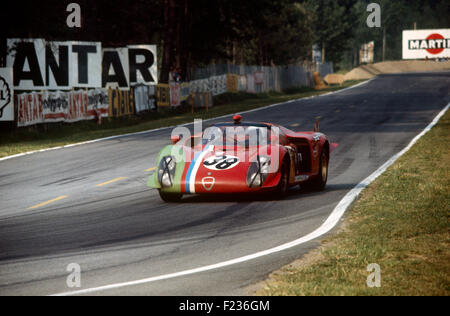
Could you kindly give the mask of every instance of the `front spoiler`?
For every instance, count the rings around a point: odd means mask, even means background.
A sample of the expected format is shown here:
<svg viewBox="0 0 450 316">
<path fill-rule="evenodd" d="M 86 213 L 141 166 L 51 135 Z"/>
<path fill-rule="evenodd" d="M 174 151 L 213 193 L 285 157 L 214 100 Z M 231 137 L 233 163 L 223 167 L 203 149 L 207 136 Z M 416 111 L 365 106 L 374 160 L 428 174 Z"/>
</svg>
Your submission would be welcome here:
<svg viewBox="0 0 450 316">
<path fill-rule="evenodd" d="M 172 187 L 162 188 L 158 180 L 155 172 L 148 180 L 147 186 L 151 188 L 160 190 L 164 192 L 170 193 L 193 194 L 230 194 L 251 193 L 266 192 L 274 190 L 277 187 L 281 177 L 278 173 L 268 178 L 263 186 L 258 188 L 252 188 L 248 187 L 247 183 L 235 182 L 218 182 L 211 186 L 210 185 L 206 185 L 200 181 L 196 181 L 194 187 L 195 187 L 195 191 L 186 190 L 186 182 L 183 181 L 175 182 Z"/>
</svg>

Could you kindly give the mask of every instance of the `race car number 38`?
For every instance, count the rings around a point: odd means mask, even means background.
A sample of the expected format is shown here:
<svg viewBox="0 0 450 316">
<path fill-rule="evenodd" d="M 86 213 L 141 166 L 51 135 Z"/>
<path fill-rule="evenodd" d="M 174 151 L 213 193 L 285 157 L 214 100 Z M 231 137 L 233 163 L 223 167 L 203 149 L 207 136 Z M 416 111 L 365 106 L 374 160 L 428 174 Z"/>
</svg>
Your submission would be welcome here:
<svg viewBox="0 0 450 316">
<path fill-rule="evenodd" d="M 226 155 L 222 156 L 213 156 L 208 158 L 204 160 L 203 165 L 207 168 L 211 170 L 226 170 L 231 169 L 236 166 L 239 162 L 239 158 L 233 156 L 229 156 Z"/>
</svg>

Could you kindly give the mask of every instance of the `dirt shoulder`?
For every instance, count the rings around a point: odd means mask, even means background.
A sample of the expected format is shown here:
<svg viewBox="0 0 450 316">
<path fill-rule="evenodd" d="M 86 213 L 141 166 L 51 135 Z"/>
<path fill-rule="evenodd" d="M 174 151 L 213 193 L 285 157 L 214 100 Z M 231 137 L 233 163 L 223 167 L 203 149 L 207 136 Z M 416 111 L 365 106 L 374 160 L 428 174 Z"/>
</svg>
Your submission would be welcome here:
<svg viewBox="0 0 450 316">
<path fill-rule="evenodd" d="M 344 76 L 344 80 L 359 80 L 370 79 L 378 75 L 383 74 L 390 74 L 410 72 L 420 72 L 439 71 L 443 71 L 450 70 L 450 61 L 441 62 L 420 60 L 414 60 L 408 61 L 389 61 L 377 63 L 373 64 L 363 65 L 354 69 L 349 72 Z"/>
</svg>

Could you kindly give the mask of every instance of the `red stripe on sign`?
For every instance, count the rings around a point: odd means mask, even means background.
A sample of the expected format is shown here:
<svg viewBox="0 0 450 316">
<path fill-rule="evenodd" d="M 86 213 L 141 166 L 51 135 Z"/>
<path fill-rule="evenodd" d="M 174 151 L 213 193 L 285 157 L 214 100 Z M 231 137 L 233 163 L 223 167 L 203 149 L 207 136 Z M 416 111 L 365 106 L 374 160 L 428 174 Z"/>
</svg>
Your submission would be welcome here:
<svg viewBox="0 0 450 316">
<path fill-rule="evenodd" d="M 52 114 L 46 114 L 44 115 L 44 119 L 53 119 L 60 118 L 64 118 L 67 116 L 63 113 L 54 113 Z"/>
<path fill-rule="evenodd" d="M 442 46 L 439 48 L 430 48 L 426 49 L 427 52 L 434 55 L 442 53 L 444 51 L 445 43 L 445 39 L 442 35 L 435 33 L 436 34 L 432 34 L 427 37 L 428 43 L 430 46 L 430 40 L 438 40 L 442 41 Z M 434 46 L 436 46 L 436 43 L 434 43 Z"/>
</svg>

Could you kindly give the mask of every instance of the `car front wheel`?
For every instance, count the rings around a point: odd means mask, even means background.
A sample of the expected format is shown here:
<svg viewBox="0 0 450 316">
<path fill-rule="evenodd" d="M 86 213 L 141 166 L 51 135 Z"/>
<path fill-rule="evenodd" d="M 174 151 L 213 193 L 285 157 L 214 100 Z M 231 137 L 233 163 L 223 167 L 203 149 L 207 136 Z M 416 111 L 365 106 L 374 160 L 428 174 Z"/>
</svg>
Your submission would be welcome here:
<svg viewBox="0 0 450 316">
<path fill-rule="evenodd" d="M 162 190 L 158 190 L 160 196 L 162 200 L 169 203 L 173 203 L 180 202 L 182 198 L 182 194 L 175 193 L 171 193 L 163 192 Z"/>
<path fill-rule="evenodd" d="M 281 174 L 280 181 L 276 189 L 275 194 L 275 198 L 278 199 L 282 199 L 286 197 L 288 191 L 289 185 L 289 167 L 288 169 L 289 164 L 288 161 L 284 161 L 280 171 Z"/>
</svg>

